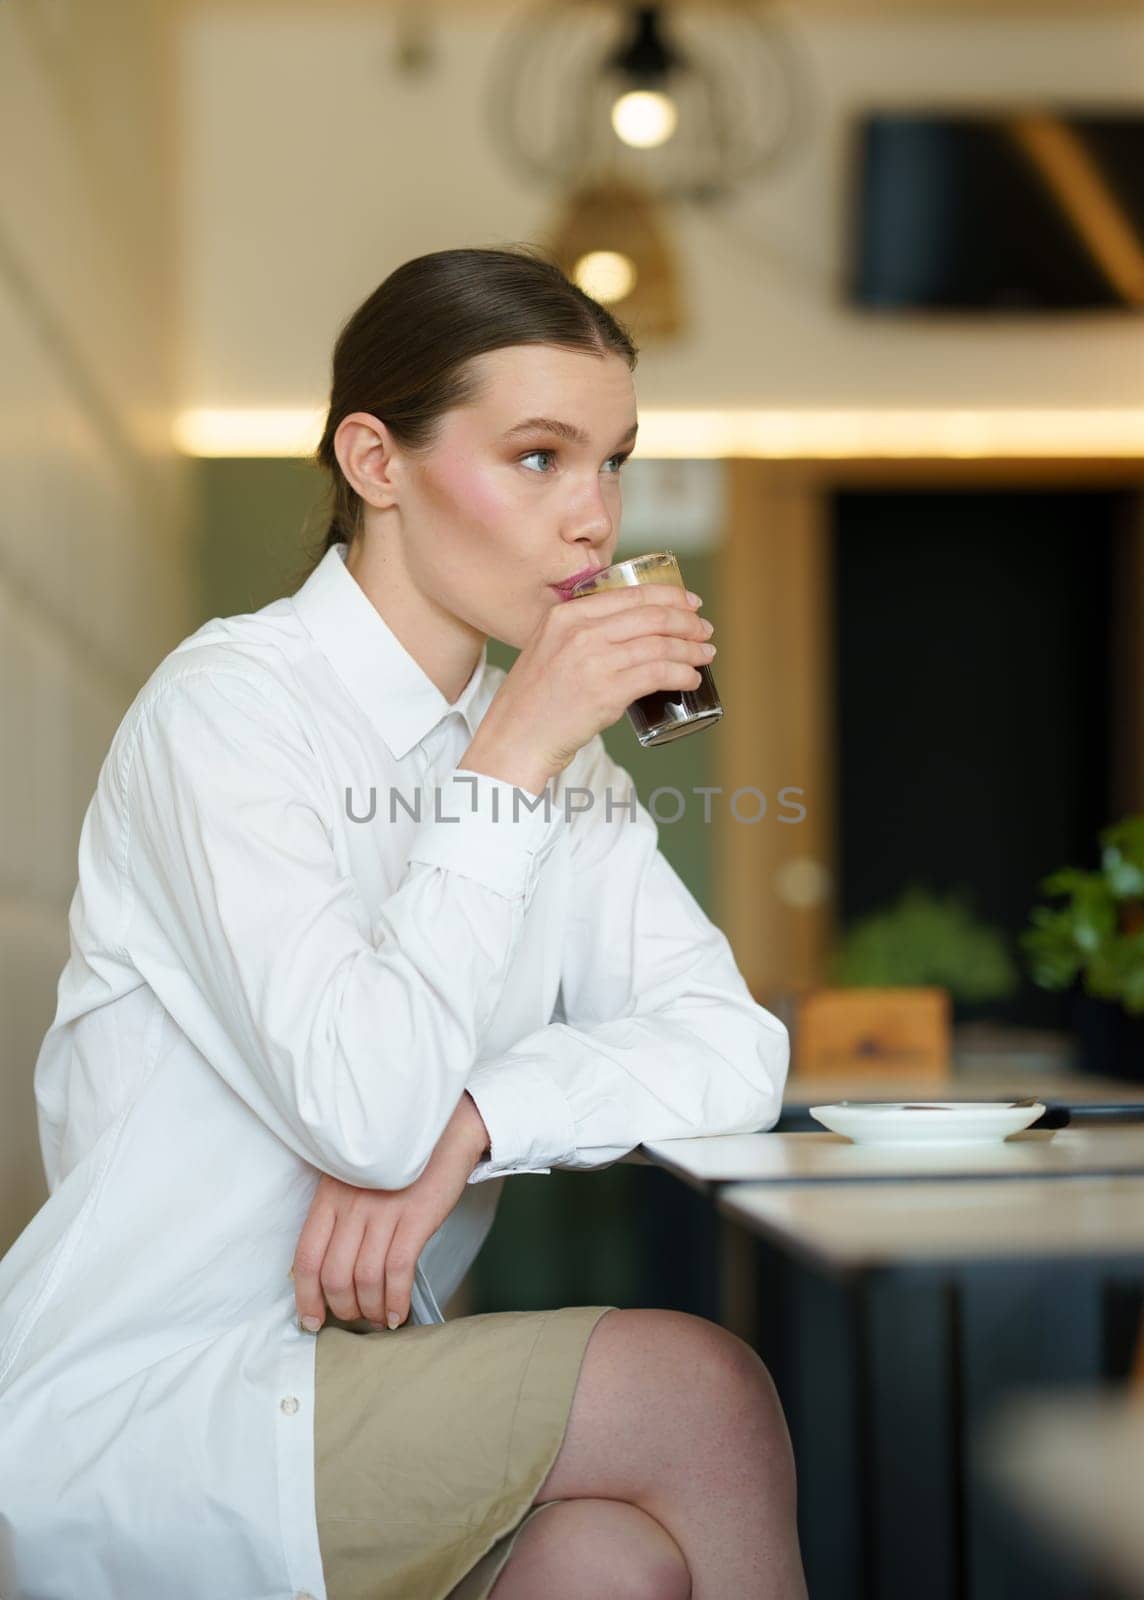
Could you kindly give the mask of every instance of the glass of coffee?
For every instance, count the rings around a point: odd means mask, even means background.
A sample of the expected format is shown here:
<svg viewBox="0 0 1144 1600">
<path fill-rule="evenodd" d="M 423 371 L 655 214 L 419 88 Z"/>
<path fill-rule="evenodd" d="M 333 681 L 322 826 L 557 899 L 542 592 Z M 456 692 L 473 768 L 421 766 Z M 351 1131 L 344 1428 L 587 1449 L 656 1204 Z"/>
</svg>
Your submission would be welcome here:
<svg viewBox="0 0 1144 1600">
<path fill-rule="evenodd" d="M 656 691 L 640 697 L 626 709 L 640 746 L 653 746 L 667 743 L 714 724 L 724 715 L 710 666 L 698 665 L 701 681 L 695 689 Z M 637 556 L 614 564 L 575 585 L 571 592 L 574 598 L 606 589 L 639 584 L 668 584 L 685 589 L 684 581 L 674 554 L 669 550 Z"/>
</svg>

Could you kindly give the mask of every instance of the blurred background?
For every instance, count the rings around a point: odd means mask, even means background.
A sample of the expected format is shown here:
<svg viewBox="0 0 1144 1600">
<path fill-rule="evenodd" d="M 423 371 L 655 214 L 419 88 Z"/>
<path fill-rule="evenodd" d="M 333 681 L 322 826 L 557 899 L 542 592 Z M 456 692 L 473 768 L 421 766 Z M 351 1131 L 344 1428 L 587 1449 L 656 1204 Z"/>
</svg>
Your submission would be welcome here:
<svg viewBox="0 0 1144 1600">
<path fill-rule="evenodd" d="M 256 609 L 299 586 L 323 537 L 325 486 L 311 464 L 339 325 L 389 271 L 416 254 L 462 245 L 542 244 L 630 326 L 639 344 L 640 444 L 626 471 L 622 553 L 673 548 L 715 627 L 724 721 L 705 736 L 642 752 L 625 721 L 606 735 L 660 824 L 661 849 L 729 939 L 753 994 L 797 1029 L 800 998 L 820 987 L 941 990 L 948 999 L 942 1059 L 1130 1075 L 1140 1070 L 1144 972 L 1138 920 L 1110 920 L 1101 832 L 1121 823 L 1117 860 L 1141 860 L 1144 740 L 1144 9 L 1107 0 L 803 0 L 797 4 L 516 4 L 379 0 L 3 0 L 0 35 L 0 1252 L 44 1201 L 31 1075 L 65 956 L 79 827 L 111 736 L 135 693 L 166 652 L 209 617 Z M 496 1229 L 453 1312 L 580 1303 L 711 1305 L 720 1243 L 711 1211 L 687 1211 L 663 1172 L 621 1165 L 506 1184 Z M 1044 878 L 1073 868 L 1051 912 Z"/>
</svg>

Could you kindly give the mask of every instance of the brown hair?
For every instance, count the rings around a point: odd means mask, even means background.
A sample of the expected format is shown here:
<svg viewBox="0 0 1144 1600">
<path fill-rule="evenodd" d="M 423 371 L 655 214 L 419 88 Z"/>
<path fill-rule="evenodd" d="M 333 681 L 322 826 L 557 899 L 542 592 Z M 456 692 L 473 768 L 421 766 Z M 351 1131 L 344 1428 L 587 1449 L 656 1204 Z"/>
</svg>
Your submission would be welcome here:
<svg viewBox="0 0 1144 1600">
<path fill-rule="evenodd" d="M 351 543 L 362 527 L 363 503 L 342 472 L 332 445 L 337 428 L 345 416 L 362 410 L 384 422 L 401 448 L 415 454 L 432 448 L 443 413 L 476 399 L 479 384 L 470 364 L 476 356 L 509 346 L 541 343 L 599 354 L 618 353 L 633 371 L 639 354 L 629 331 L 599 303 L 584 292 L 537 246 L 516 246 L 508 249 L 462 248 L 439 251 L 411 259 L 392 272 L 342 325 L 333 352 L 330 405 L 315 461 L 332 479 L 332 500 L 324 543 L 312 556 L 316 562 L 338 542 Z"/>
</svg>

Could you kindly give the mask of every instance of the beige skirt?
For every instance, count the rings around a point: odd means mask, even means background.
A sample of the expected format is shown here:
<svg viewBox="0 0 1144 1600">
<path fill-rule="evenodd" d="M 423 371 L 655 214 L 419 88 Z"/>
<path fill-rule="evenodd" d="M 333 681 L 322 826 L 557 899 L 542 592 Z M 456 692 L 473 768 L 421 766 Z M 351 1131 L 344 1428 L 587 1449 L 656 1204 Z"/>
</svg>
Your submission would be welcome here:
<svg viewBox="0 0 1144 1600">
<path fill-rule="evenodd" d="M 315 1485 L 318 1529 L 328 1600 L 485 1600 L 525 1524 L 552 1502 L 532 1505 L 561 1447 L 587 1341 L 600 1317 L 615 1307 L 595 1305 L 536 1312 L 487 1313 L 429 1325 L 404 1325 L 395 1330 L 354 1331 L 350 1325 L 327 1322 L 316 1336 Z"/>
</svg>

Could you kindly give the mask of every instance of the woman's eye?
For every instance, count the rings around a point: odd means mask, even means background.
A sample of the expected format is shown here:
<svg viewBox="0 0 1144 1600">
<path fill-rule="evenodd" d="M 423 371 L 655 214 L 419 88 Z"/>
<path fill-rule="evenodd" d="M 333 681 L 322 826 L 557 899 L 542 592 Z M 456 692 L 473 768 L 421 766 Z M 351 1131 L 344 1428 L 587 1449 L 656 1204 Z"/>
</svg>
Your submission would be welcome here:
<svg viewBox="0 0 1144 1600">
<path fill-rule="evenodd" d="M 557 451 L 549 449 L 542 449 L 533 451 L 520 458 L 522 464 L 537 457 L 556 457 Z M 608 458 L 609 462 L 614 462 L 613 475 L 618 472 L 631 452 L 622 452 Z M 541 468 L 542 473 L 548 469 Z"/>
</svg>

